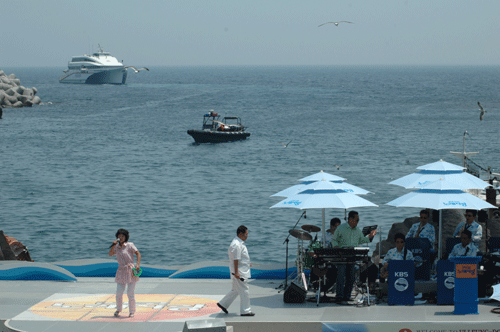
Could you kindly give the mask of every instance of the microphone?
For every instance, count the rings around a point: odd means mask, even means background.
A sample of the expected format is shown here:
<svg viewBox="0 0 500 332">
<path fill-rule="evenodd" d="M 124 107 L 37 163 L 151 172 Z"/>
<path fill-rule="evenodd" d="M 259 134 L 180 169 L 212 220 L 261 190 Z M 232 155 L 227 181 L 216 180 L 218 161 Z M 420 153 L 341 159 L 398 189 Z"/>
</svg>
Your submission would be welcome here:
<svg viewBox="0 0 500 332">
<path fill-rule="evenodd" d="M 303 214 L 304 218 L 305 220 L 307 218 L 306 213 L 306 212 L 305 210 Z"/>
<path fill-rule="evenodd" d="M 243 283 L 245 280 L 245 279 L 241 277 L 239 278 Z M 233 273 L 231 274 L 235 276 L 235 273 Z"/>
<path fill-rule="evenodd" d="M 116 245 L 118 246 L 120 242 L 120 241 L 117 237 L 116 241 Z M 114 243 L 112 243 L 109 248 L 113 247 Z"/>
</svg>

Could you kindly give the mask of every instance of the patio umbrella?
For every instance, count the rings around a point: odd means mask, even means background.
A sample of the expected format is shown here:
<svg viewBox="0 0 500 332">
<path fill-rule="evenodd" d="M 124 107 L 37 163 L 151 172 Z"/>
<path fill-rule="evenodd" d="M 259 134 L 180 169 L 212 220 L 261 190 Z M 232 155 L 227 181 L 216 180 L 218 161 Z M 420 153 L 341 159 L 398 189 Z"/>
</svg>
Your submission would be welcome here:
<svg viewBox="0 0 500 332">
<path fill-rule="evenodd" d="M 441 257 L 441 237 L 442 233 L 441 216 L 441 210 L 446 209 L 470 209 L 479 210 L 489 208 L 495 208 L 494 206 L 479 198 L 463 191 L 465 187 L 455 183 L 442 179 L 422 185 L 422 189 L 406 194 L 386 204 L 398 207 L 411 207 L 435 209 L 440 211 L 439 219 L 439 232 L 438 257 Z"/>
<path fill-rule="evenodd" d="M 289 197 L 296 194 L 309 189 L 313 189 L 320 190 L 314 186 L 314 184 L 323 181 L 329 182 L 328 187 L 324 187 L 328 185 L 322 183 L 323 189 L 340 190 L 351 193 L 357 195 L 362 195 L 370 193 L 369 191 L 342 181 L 346 179 L 329 173 L 327 173 L 322 170 L 321 171 L 312 175 L 303 178 L 298 181 L 302 181 L 302 183 L 288 188 L 281 191 L 275 194 L 271 195 L 271 197 Z M 322 229 L 323 238 L 325 238 L 325 212 L 323 209 L 322 213 L 323 231 Z M 307 186 L 312 184 L 313 186 Z"/>
<path fill-rule="evenodd" d="M 275 194 L 271 195 L 271 197 L 288 197 L 296 194 L 304 190 L 313 189 L 313 186 L 308 186 L 322 181 L 307 181 L 300 184 L 290 187 L 279 192 Z M 326 181 L 331 184 L 331 188 L 327 189 L 341 190 L 357 195 L 364 195 L 370 193 L 370 192 L 366 190 L 348 183 L 339 181 Z"/>
<path fill-rule="evenodd" d="M 466 168 L 450 163 L 446 162 L 441 159 L 439 161 L 421 166 L 420 166 L 416 168 L 422 170 L 443 171 L 462 171 Z"/>
<path fill-rule="evenodd" d="M 355 207 L 368 206 L 378 206 L 373 203 L 365 199 L 340 189 L 335 189 L 335 184 L 329 181 L 323 180 L 316 183 L 310 184 L 309 188 L 289 197 L 274 205 L 270 208 L 286 208 L 309 209 L 322 209 L 322 226 L 323 242 L 325 238 L 325 208 L 336 208 L 347 209 Z"/>
<path fill-rule="evenodd" d="M 301 179 L 298 180 L 302 182 L 315 181 L 320 181 L 324 179 L 324 180 L 329 181 L 344 181 L 345 179 L 341 177 L 324 172 L 322 170 L 319 172 Z"/>
<path fill-rule="evenodd" d="M 427 184 L 442 179 L 459 185 L 465 189 L 483 189 L 491 185 L 490 184 L 468 173 L 461 171 L 442 171 L 422 170 L 422 171 L 405 176 L 389 183 L 407 188 L 421 188 Z"/>
<path fill-rule="evenodd" d="M 452 183 L 456 183 L 462 189 L 483 189 L 491 185 L 490 184 L 468 173 L 464 172 L 464 168 L 441 160 L 440 161 L 422 166 L 418 167 L 421 171 L 400 178 L 389 183 L 407 188 L 422 188 L 427 184 L 442 179 Z"/>
</svg>

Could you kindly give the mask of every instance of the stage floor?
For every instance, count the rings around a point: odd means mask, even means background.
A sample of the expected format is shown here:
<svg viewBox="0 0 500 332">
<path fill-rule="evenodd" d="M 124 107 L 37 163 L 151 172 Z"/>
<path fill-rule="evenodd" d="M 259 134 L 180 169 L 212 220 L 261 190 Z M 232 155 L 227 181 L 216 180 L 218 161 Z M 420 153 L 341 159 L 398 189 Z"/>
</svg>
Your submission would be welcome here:
<svg viewBox="0 0 500 332">
<path fill-rule="evenodd" d="M 124 308 L 122 317 L 114 318 L 116 285 L 113 278 L 78 278 L 77 282 L 35 281 L 0 281 L 0 320 L 5 320 L 5 331 L 16 330 L 31 332 L 52 331 L 182 331 L 185 321 L 221 318 L 236 332 L 245 331 L 290 331 L 409 332 L 437 331 L 441 332 L 476 331 L 500 332 L 500 315 L 491 313 L 491 309 L 498 307 L 500 302 L 480 302 L 478 315 L 453 315 L 454 305 L 440 306 L 432 304 L 418 304 L 411 306 L 389 306 L 383 303 L 373 303 L 369 306 L 346 305 L 308 302 L 297 304 L 283 303 L 283 291 L 276 288 L 282 283 L 276 280 L 253 280 L 249 281 L 252 310 L 257 315 L 253 317 L 239 317 L 239 298 L 232 305 L 227 316 L 215 305 L 231 288 L 231 280 L 146 278 L 141 279 L 136 287 L 137 312 L 134 318 L 128 318 L 128 309 Z"/>
</svg>

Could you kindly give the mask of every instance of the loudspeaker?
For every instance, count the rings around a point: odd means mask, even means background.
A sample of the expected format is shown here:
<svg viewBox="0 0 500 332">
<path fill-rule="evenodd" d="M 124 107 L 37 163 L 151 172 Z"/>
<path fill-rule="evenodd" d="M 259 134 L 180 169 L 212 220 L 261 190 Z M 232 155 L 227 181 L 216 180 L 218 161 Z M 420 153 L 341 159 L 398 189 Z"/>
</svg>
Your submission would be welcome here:
<svg viewBox="0 0 500 332">
<path fill-rule="evenodd" d="M 287 303 L 303 303 L 305 300 L 307 292 L 306 290 L 302 288 L 298 285 L 296 283 L 292 282 L 287 288 L 284 293 L 284 302 Z"/>
</svg>

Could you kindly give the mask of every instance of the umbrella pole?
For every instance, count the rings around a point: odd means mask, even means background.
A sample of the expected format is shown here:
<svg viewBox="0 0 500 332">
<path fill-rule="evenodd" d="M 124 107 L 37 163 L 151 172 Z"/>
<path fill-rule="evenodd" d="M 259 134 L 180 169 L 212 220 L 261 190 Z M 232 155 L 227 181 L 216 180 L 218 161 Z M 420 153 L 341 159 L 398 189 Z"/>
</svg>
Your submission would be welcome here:
<svg viewBox="0 0 500 332">
<path fill-rule="evenodd" d="M 323 249 L 325 246 L 326 233 L 325 226 L 325 210 L 323 207 L 322 212 L 322 243 Z"/>
<path fill-rule="evenodd" d="M 442 210 L 439 210 L 439 234 L 438 251 L 438 260 L 442 259 L 442 244 L 441 246 L 442 238 L 442 214 Z"/>
<path fill-rule="evenodd" d="M 288 242 L 290 241 L 287 236 L 286 240 L 286 252 L 285 275 L 285 287 L 282 288 L 286 290 L 286 289 L 288 285 Z"/>
<path fill-rule="evenodd" d="M 380 263 L 381 255 L 381 242 L 382 236 L 381 225 L 379 228 L 379 261 Z"/>
</svg>

